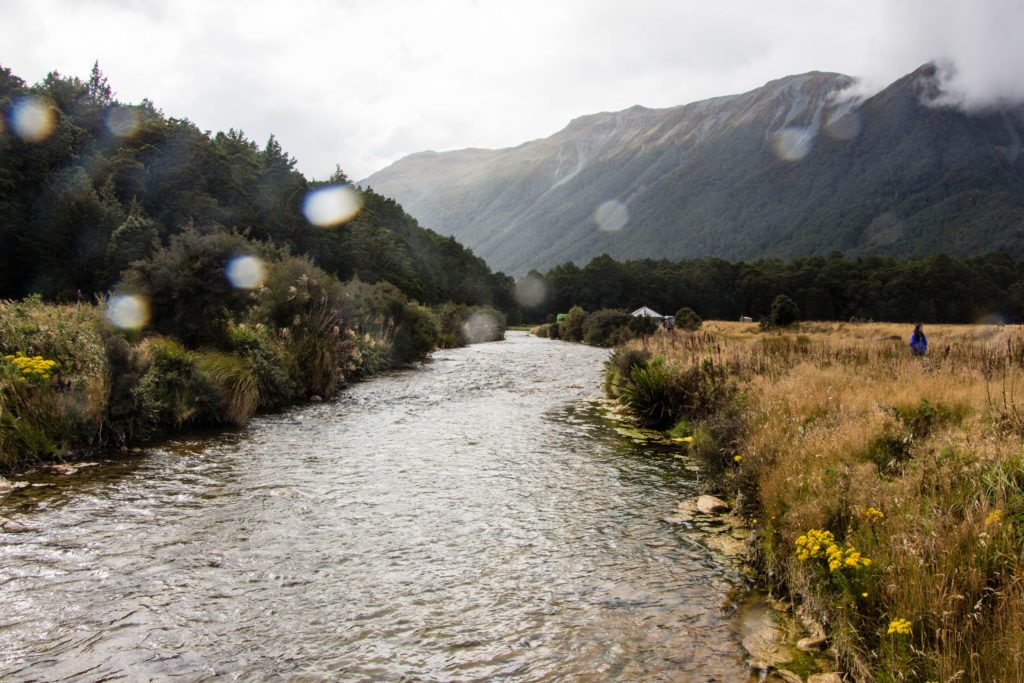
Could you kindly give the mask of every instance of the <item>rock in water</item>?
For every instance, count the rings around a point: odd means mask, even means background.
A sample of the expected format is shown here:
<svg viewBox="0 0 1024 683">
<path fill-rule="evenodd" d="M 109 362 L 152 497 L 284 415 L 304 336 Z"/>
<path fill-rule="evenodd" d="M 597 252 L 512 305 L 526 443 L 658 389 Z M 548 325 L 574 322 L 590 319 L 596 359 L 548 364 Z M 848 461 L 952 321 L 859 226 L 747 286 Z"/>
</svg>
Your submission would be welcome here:
<svg viewBox="0 0 1024 683">
<path fill-rule="evenodd" d="M 700 495 L 697 500 L 697 508 L 701 513 L 710 515 L 726 512 L 730 509 L 728 503 L 716 497 L 708 495 Z"/>
</svg>

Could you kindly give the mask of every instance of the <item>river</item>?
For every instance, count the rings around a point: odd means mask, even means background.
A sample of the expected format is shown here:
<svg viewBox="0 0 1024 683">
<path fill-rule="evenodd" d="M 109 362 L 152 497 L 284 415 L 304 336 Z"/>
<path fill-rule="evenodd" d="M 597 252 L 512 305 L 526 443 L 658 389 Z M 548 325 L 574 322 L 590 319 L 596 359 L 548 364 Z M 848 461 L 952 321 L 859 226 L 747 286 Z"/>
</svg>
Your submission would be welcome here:
<svg viewBox="0 0 1024 683">
<path fill-rule="evenodd" d="M 734 564 L 706 548 L 694 532 L 661 520 L 697 491 L 693 466 L 668 447 L 635 443 L 616 432 L 599 407 L 601 368 L 608 351 L 509 333 L 507 341 L 436 353 L 425 367 L 386 375 L 348 388 L 335 400 L 256 418 L 241 430 L 182 438 L 66 476 L 41 471 L 21 477 L 35 485 L 0 498 L 0 514 L 11 522 L 0 537 L 0 677 L 4 680 L 118 680 L 461 681 L 508 680 L 754 681 L 733 604 L 746 585 Z"/>
</svg>

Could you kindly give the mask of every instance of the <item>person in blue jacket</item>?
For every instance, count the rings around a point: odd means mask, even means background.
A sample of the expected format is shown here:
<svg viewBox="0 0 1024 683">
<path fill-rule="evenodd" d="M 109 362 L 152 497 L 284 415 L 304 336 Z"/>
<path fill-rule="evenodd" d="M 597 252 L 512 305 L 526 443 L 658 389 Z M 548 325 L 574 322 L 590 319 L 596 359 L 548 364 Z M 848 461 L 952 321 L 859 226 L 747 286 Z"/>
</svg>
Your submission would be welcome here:
<svg viewBox="0 0 1024 683">
<path fill-rule="evenodd" d="M 913 332 L 910 338 L 910 346 L 913 354 L 916 355 L 921 356 L 925 355 L 927 348 L 927 338 L 923 332 L 921 324 L 916 324 Z"/>
</svg>

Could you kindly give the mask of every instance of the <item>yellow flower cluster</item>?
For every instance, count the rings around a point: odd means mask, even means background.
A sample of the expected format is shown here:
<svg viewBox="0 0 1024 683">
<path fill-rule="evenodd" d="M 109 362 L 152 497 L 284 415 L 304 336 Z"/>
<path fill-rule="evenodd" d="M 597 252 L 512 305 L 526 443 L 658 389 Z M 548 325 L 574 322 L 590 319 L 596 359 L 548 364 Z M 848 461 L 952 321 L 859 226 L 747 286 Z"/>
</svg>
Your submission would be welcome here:
<svg viewBox="0 0 1024 683">
<path fill-rule="evenodd" d="M 811 529 L 805 534 L 799 537 L 796 541 L 796 555 L 801 561 L 805 561 L 809 559 L 824 558 L 828 548 L 835 546 L 834 537 L 831 532 L 823 530 Z"/>
<path fill-rule="evenodd" d="M 990 512 L 987 516 L 985 522 L 985 526 L 993 526 L 998 524 L 1002 522 L 1004 514 L 1001 509 L 995 509 Z"/>
<path fill-rule="evenodd" d="M 862 511 L 863 516 L 869 520 L 876 519 L 884 519 L 885 517 L 884 513 L 880 510 L 874 507 L 869 506 Z"/>
<path fill-rule="evenodd" d="M 871 560 L 863 555 L 852 546 L 844 549 L 837 545 L 831 545 L 826 551 L 829 568 L 832 573 L 844 568 L 856 569 L 862 567 L 867 567 L 871 565 Z"/>
<path fill-rule="evenodd" d="M 890 622 L 887 633 L 889 635 L 895 634 L 900 635 L 909 635 L 911 632 L 911 622 L 905 619 L 897 618 Z"/>
<path fill-rule="evenodd" d="M 812 529 L 796 539 L 796 555 L 799 560 L 804 561 L 811 559 L 826 559 L 830 572 L 835 572 L 845 568 L 854 569 L 870 566 L 872 562 L 869 558 L 865 557 L 852 546 L 845 548 L 835 543 L 833 533 L 824 530 Z"/>
<path fill-rule="evenodd" d="M 739 454 L 736 454 L 733 459 L 736 463 L 740 463 L 743 459 L 743 455 Z"/>
<path fill-rule="evenodd" d="M 32 377 L 42 379 L 49 379 L 51 371 L 56 364 L 56 361 L 45 359 L 40 356 L 28 357 L 19 352 L 15 355 L 5 355 L 3 359 L 10 362 L 17 368 L 21 374 L 23 379 L 27 377 Z"/>
</svg>

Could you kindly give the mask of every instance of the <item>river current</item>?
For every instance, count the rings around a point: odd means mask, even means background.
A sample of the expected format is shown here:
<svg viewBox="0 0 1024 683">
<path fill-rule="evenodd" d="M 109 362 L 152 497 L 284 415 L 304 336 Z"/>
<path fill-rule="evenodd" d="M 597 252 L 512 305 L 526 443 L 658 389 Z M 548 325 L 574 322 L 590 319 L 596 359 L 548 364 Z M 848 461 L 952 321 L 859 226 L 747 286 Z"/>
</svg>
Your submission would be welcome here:
<svg viewBox="0 0 1024 683">
<path fill-rule="evenodd" d="M 608 351 L 510 333 L 507 341 L 436 353 L 424 367 L 386 375 L 350 387 L 335 400 L 256 418 L 243 429 L 175 440 L 65 476 L 40 471 L 21 477 L 34 485 L 0 498 L 0 513 L 10 524 L 0 535 L 0 680 L 39 680 L 538 681 L 748 681 L 753 679 L 732 609 L 745 584 L 734 564 L 708 550 L 692 530 L 661 521 L 698 490 L 694 468 L 672 448 L 638 443 L 617 433 L 599 405 L 601 368 Z"/>
</svg>

